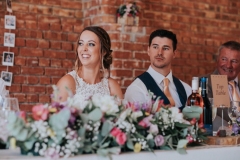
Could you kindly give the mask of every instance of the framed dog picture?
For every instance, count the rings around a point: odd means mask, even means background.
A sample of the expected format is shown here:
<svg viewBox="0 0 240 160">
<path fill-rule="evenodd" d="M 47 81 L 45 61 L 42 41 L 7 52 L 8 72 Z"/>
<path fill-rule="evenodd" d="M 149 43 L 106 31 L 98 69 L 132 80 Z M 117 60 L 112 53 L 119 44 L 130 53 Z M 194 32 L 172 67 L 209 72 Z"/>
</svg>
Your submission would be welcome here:
<svg viewBox="0 0 240 160">
<path fill-rule="evenodd" d="M 10 47 L 14 47 L 15 45 L 15 34 L 13 33 L 4 33 L 4 46 Z"/>
<path fill-rule="evenodd" d="M 6 7 L 8 12 L 11 13 L 12 13 L 12 5 L 11 1 L 13 0 L 6 0 Z"/>
<path fill-rule="evenodd" d="M 11 86 L 12 80 L 12 74 L 13 76 L 12 72 L 2 71 L 1 74 L 1 78 L 5 81 L 5 85 L 7 86 Z"/>
<path fill-rule="evenodd" d="M 14 62 L 14 54 L 15 53 L 11 52 L 4 51 L 3 54 L 2 61 L 2 65 L 7 66 L 13 66 Z"/>
<path fill-rule="evenodd" d="M 16 29 L 16 16 L 6 15 L 5 16 L 5 29 Z"/>
</svg>

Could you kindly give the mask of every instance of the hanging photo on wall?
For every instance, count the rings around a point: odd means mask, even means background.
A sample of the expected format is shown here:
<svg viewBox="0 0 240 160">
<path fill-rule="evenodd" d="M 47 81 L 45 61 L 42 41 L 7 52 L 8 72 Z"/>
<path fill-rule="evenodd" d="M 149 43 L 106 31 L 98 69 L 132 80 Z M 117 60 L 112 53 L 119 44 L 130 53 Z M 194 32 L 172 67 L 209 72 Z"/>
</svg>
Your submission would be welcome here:
<svg viewBox="0 0 240 160">
<path fill-rule="evenodd" d="M 3 54 L 2 61 L 2 65 L 9 66 L 13 66 L 14 62 L 14 54 L 15 53 L 11 52 L 4 51 Z"/>
<path fill-rule="evenodd" d="M 12 13 L 12 5 L 11 1 L 13 0 L 6 0 L 6 7 L 8 12 Z"/>
<path fill-rule="evenodd" d="M 11 86 L 12 80 L 12 72 L 2 71 L 1 74 L 1 78 L 5 81 L 5 85 L 7 86 Z"/>
<path fill-rule="evenodd" d="M 14 16 L 9 15 L 5 15 L 5 29 L 16 29 L 16 17 Z"/>
<path fill-rule="evenodd" d="M 15 46 L 15 34 L 13 33 L 4 33 L 4 46 L 13 47 Z"/>
</svg>

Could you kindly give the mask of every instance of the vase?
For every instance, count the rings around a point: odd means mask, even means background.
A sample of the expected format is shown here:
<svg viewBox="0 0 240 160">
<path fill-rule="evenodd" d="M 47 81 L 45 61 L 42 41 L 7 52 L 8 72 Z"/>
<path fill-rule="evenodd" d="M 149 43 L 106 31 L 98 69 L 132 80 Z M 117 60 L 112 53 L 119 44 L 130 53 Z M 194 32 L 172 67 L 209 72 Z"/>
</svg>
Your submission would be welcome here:
<svg viewBox="0 0 240 160">
<path fill-rule="evenodd" d="M 128 16 L 126 17 L 118 17 L 117 22 L 119 24 L 127 25 L 138 26 L 139 22 L 139 17 L 136 17 Z"/>
</svg>

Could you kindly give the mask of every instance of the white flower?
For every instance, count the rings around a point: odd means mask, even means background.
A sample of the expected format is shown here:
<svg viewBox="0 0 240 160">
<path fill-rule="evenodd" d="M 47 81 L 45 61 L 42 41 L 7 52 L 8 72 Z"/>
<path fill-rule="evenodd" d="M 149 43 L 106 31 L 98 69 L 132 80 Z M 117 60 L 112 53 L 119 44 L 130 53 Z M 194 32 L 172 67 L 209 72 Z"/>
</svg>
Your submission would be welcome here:
<svg viewBox="0 0 240 160">
<path fill-rule="evenodd" d="M 79 97 L 79 95 L 75 96 L 74 97 L 69 99 L 68 102 L 69 106 L 72 106 L 77 108 L 81 110 L 85 110 L 83 109 L 88 105 L 89 101 L 85 100 L 84 99 L 84 98 Z"/>
<path fill-rule="evenodd" d="M 128 131 L 130 131 L 132 127 L 131 124 L 126 121 L 124 121 L 123 120 L 122 125 L 126 127 L 124 128 Z"/>
<path fill-rule="evenodd" d="M 169 123 L 170 122 L 169 115 L 167 112 L 169 111 L 165 110 L 167 109 L 161 108 L 161 116 L 163 120 L 164 123 Z"/>
<path fill-rule="evenodd" d="M 129 109 L 124 110 L 120 115 L 117 122 L 115 123 L 117 124 L 121 124 L 126 118 L 126 117 L 130 115 L 132 111 L 131 108 L 127 108 Z"/>
<path fill-rule="evenodd" d="M 94 105 L 98 107 L 103 111 L 101 112 L 104 112 L 108 114 L 113 114 L 119 111 L 118 105 L 117 105 L 115 100 L 113 96 L 106 95 L 102 96 L 98 94 L 96 94 L 92 96 L 92 100 Z"/>
<path fill-rule="evenodd" d="M 182 123 L 183 121 L 183 114 L 181 113 L 179 113 L 179 109 L 176 107 L 172 107 L 168 109 L 170 110 L 172 114 L 171 113 L 171 118 L 172 118 L 174 122 L 178 122 Z"/>
<path fill-rule="evenodd" d="M 155 124 L 151 124 L 149 130 L 149 132 L 155 135 L 157 135 L 159 133 L 158 126 Z"/>
<path fill-rule="evenodd" d="M 146 139 L 149 139 L 147 140 L 152 139 L 153 139 L 153 135 L 151 133 L 147 135 Z"/>
<path fill-rule="evenodd" d="M 137 121 L 137 118 L 143 116 L 143 115 L 142 111 L 138 111 L 134 112 L 131 114 L 131 118 L 135 121 Z"/>
</svg>

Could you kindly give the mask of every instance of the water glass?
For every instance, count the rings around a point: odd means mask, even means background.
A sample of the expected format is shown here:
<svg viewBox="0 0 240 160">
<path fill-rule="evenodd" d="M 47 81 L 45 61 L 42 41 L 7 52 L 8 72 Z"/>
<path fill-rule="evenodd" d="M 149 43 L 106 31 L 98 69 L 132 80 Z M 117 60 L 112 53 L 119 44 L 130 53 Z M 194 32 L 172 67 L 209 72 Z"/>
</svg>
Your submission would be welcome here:
<svg viewBox="0 0 240 160">
<path fill-rule="evenodd" d="M 217 109 L 218 108 L 214 106 L 214 99 L 213 98 L 209 98 L 209 102 L 211 103 L 212 115 L 212 120 L 213 122 L 216 117 Z"/>
</svg>

